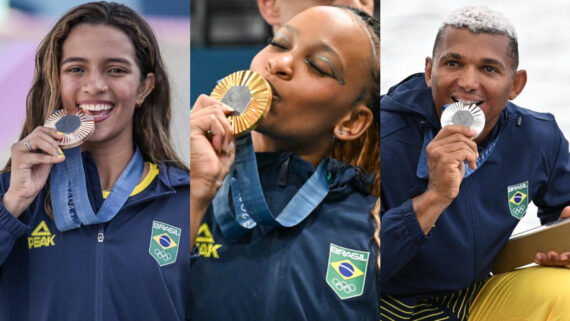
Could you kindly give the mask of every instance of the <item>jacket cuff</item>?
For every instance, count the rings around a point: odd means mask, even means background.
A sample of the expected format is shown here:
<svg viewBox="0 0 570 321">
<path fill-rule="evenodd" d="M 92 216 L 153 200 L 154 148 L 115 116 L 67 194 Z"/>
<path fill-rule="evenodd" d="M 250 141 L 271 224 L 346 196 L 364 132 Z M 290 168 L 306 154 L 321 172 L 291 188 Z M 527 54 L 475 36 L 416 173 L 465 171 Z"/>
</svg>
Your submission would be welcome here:
<svg viewBox="0 0 570 321">
<path fill-rule="evenodd" d="M 0 200 L 0 231 L 4 231 L 9 233 L 13 235 L 15 239 L 19 238 L 21 236 L 30 232 L 32 228 L 31 226 L 27 225 L 21 221 L 5 209 L 3 204 Z M 21 215 L 23 217 L 28 217 L 27 211 L 24 211 Z"/>
<path fill-rule="evenodd" d="M 401 205 L 403 221 L 406 228 L 406 233 L 408 233 L 411 239 L 418 245 L 422 244 L 430 238 L 430 235 L 425 235 L 417 219 L 416 213 L 413 209 L 413 203 L 411 198 Z"/>
</svg>

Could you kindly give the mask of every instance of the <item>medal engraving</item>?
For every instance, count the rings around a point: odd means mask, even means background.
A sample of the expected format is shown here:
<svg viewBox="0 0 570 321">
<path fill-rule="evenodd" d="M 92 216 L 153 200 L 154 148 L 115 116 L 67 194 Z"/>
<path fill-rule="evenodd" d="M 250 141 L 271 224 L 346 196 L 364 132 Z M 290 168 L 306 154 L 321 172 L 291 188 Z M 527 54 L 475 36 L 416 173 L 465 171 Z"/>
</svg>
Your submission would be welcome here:
<svg viewBox="0 0 570 321">
<path fill-rule="evenodd" d="M 76 129 L 80 127 L 81 123 L 79 117 L 75 116 L 66 115 L 56 122 L 55 126 L 58 131 L 65 133 L 71 133 L 75 131 Z"/>
<path fill-rule="evenodd" d="M 95 128 L 93 116 L 89 113 L 78 109 L 78 110 L 71 114 L 67 114 L 64 110 L 60 109 L 55 111 L 46 121 L 44 125 L 46 127 L 55 129 L 63 133 L 63 138 L 58 144 L 63 149 L 69 149 L 80 145 L 93 133 Z"/>
<path fill-rule="evenodd" d="M 236 111 L 227 116 L 235 136 L 241 136 L 256 128 L 269 111 L 272 99 L 272 91 L 268 82 L 260 74 L 247 70 L 243 70 L 232 73 L 220 81 L 211 93 L 211 97 L 221 101 Z"/>
<path fill-rule="evenodd" d="M 458 125 L 469 127 L 473 124 L 474 120 L 474 119 L 473 115 L 469 112 L 465 110 L 459 110 L 453 115 L 452 119 L 452 123 Z"/>
<path fill-rule="evenodd" d="M 252 97 L 247 86 L 235 86 L 228 89 L 228 90 L 224 96 L 221 101 L 225 104 L 233 108 L 235 111 L 231 116 L 238 116 L 242 114 L 246 109 L 250 103 L 252 99 Z"/>
<path fill-rule="evenodd" d="M 485 123 L 485 116 L 481 109 L 475 104 L 465 104 L 461 101 L 445 106 L 440 119 L 442 128 L 448 125 L 459 125 L 469 127 L 476 130 L 476 135 L 472 138 L 476 138 L 483 131 Z"/>
</svg>

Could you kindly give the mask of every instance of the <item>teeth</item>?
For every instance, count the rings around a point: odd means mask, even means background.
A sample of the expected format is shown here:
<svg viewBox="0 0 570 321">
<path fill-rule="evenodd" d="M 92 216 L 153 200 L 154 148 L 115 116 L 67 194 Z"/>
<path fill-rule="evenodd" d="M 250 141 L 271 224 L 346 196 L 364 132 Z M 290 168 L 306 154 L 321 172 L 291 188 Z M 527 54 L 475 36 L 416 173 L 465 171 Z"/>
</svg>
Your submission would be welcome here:
<svg viewBox="0 0 570 321">
<path fill-rule="evenodd" d="M 110 110 L 114 107 L 112 105 L 108 104 L 94 104 L 96 105 L 88 104 L 80 104 L 79 107 L 86 110 L 91 111 L 103 111 Z"/>
<path fill-rule="evenodd" d="M 483 102 L 482 101 L 468 100 L 464 100 L 460 98 L 454 98 L 455 101 L 463 103 L 465 105 L 473 105 L 471 104 L 479 105 Z"/>
</svg>

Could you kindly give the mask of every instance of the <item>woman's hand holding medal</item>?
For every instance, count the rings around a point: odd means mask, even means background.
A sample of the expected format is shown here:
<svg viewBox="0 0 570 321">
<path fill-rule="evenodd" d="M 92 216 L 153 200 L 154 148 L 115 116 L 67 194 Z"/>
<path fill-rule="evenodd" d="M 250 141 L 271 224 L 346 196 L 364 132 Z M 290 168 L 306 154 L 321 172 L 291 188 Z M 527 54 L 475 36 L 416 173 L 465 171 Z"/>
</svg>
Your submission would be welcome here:
<svg viewBox="0 0 570 321">
<path fill-rule="evenodd" d="M 2 199 L 5 208 L 12 214 L 17 217 L 30 205 L 40 191 L 45 185 L 53 164 L 62 162 L 65 158 L 63 153 L 58 144 L 64 136 L 57 130 L 40 126 L 22 140 L 12 145 L 11 150 L 11 166 L 10 186 L 8 190 L 4 195 Z"/>
<path fill-rule="evenodd" d="M 207 200 L 208 205 L 215 195 L 216 191 L 221 185 L 224 178 L 227 174 L 233 162 L 235 153 L 235 141 L 232 129 L 227 117 L 234 109 L 206 95 L 201 95 L 197 100 L 191 112 L 190 121 L 190 140 L 191 196 L 201 200 Z"/>
<path fill-rule="evenodd" d="M 200 223 L 217 191 L 228 173 L 234 160 L 235 152 L 235 141 L 232 129 L 227 117 L 234 110 L 219 101 L 206 95 L 200 95 L 192 109 L 190 117 L 190 165 L 191 217 L 191 243 L 192 247 Z"/>
</svg>

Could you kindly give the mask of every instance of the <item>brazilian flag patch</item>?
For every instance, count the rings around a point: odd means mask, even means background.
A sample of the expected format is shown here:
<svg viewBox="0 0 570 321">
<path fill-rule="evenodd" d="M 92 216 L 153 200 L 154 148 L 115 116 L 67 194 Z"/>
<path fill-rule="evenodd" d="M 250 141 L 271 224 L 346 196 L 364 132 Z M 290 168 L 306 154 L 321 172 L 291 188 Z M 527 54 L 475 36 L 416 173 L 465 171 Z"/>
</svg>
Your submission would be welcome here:
<svg viewBox="0 0 570 321">
<path fill-rule="evenodd" d="M 528 207 L 528 181 L 508 186 L 507 188 L 508 196 L 507 196 L 510 213 L 512 216 L 520 220 L 525 214 Z"/>
<path fill-rule="evenodd" d="M 331 243 L 330 247 L 328 264 L 326 278 L 326 282 L 330 287 L 342 300 L 362 295 L 365 283 L 369 252 L 360 251 L 346 248 Z"/>
<path fill-rule="evenodd" d="M 180 239 L 181 229 L 171 225 L 157 221 L 153 221 L 152 226 L 152 232 L 150 240 L 149 253 L 161 267 L 176 262 Z"/>
</svg>

